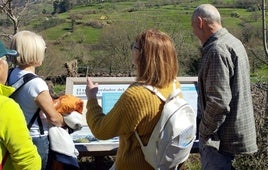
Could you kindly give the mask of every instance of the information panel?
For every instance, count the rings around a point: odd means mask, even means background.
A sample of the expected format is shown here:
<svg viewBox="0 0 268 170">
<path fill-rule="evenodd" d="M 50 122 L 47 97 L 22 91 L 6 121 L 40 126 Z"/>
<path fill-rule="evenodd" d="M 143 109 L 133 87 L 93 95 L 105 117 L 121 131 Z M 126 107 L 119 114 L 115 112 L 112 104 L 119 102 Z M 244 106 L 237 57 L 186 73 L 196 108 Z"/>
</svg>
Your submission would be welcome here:
<svg viewBox="0 0 268 170">
<path fill-rule="evenodd" d="M 99 103 L 102 107 L 105 114 L 107 114 L 111 109 L 120 97 L 124 91 L 128 88 L 131 83 L 135 81 L 135 77 L 92 77 L 92 81 L 99 84 L 99 90 L 97 94 L 97 98 Z M 87 126 L 86 119 L 86 108 L 87 98 L 85 93 L 86 85 L 86 77 L 67 77 L 65 94 L 71 94 L 82 99 L 84 102 L 83 117 L 84 115 L 83 123 L 84 127 L 79 133 L 79 131 L 73 134 L 73 138 L 76 139 L 81 138 L 81 136 L 86 136 L 86 138 L 94 143 L 99 140 L 94 138 Z M 192 106 L 195 111 L 197 111 L 197 77 L 178 77 L 179 82 L 180 80 L 183 95 L 184 99 Z M 111 139 L 113 142 L 119 138 L 114 138 L 116 139 Z"/>
<path fill-rule="evenodd" d="M 98 101 L 101 106 L 102 106 L 103 110 L 104 113 L 108 113 L 109 111 L 114 105 L 120 97 L 123 92 L 128 88 L 129 84 L 99 84 L 98 89 L 99 87 L 99 90 L 97 94 Z M 84 84 L 82 85 L 73 85 L 73 90 L 71 94 L 78 97 L 82 99 L 86 102 L 86 96 L 85 91 L 86 85 Z"/>
</svg>

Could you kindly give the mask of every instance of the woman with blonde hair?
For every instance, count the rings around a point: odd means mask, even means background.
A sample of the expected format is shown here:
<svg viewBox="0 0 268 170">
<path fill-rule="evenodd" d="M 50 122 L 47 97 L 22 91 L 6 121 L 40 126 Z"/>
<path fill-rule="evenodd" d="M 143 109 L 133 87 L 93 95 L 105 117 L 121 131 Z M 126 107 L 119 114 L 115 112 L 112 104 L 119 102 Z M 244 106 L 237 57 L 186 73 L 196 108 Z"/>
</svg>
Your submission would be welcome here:
<svg viewBox="0 0 268 170">
<path fill-rule="evenodd" d="M 28 125 L 31 120 L 34 120 L 29 130 L 34 143 L 37 147 L 40 155 L 42 159 L 42 170 L 44 170 L 46 167 L 48 159 L 49 148 L 48 131 L 48 122 L 55 126 L 64 126 L 63 116 L 54 109 L 52 98 L 49 92 L 48 86 L 42 78 L 38 77 L 33 79 L 26 83 L 23 87 L 19 89 L 18 93 L 13 96 L 16 102 L 18 102 L 23 111 Z M 29 73 L 36 75 L 35 72 L 36 67 L 41 66 L 45 56 L 46 45 L 45 42 L 41 36 L 33 32 L 29 31 L 21 31 L 13 36 L 11 43 L 11 49 L 17 50 L 19 53 L 19 55 L 14 62 L 16 66 L 9 74 L 8 83 L 9 85 L 13 85 L 25 75 Z M 36 112 L 40 108 L 45 114 L 37 116 L 36 121 L 33 116 L 34 116 Z M 41 122 L 37 120 L 40 118 Z"/>
<path fill-rule="evenodd" d="M 160 117 L 164 103 L 154 94 L 142 85 L 150 85 L 156 88 L 166 97 L 172 92 L 174 83 L 178 73 L 178 62 L 175 48 L 172 39 L 165 33 L 154 29 L 150 29 L 143 32 L 136 37 L 135 42 L 131 45 L 132 55 L 132 62 L 136 67 L 137 75 L 136 80 L 122 95 L 110 112 L 105 115 L 98 103 L 96 95 L 98 91 L 98 84 L 94 84 L 90 78 L 87 79 L 86 94 L 88 98 L 87 109 L 87 122 L 93 134 L 99 139 L 108 139 L 114 137 L 119 136 L 119 145 L 114 166 L 116 170 L 126 170 L 124 169 L 135 170 L 139 169 L 146 170 L 150 170 L 154 168 L 145 160 L 140 144 L 137 139 L 134 132 L 136 130 L 140 137 L 144 145 L 147 145 L 149 139 L 154 128 Z M 176 81 L 176 86 L 179 87 L 180 85 L 178 81 Z"/>
</svg>

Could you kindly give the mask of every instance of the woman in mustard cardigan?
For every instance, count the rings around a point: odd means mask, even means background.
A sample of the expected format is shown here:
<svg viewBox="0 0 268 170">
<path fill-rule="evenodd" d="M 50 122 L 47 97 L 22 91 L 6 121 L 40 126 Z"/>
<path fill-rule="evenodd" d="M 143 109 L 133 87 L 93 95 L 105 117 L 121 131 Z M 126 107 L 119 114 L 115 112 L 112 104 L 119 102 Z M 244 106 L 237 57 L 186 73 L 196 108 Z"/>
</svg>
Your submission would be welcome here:
<svg viewBox="0 0 268 170">
<path fill-rule="evenodd" d="M 89 77 L 87 80 L 86 94 L 88 98 L 87 107 L 87 122 L 92 132 L 96 138 L 104 140 L 119 136 L 119 146 L 116 157 L 115 166 L 115 170 L 149 170 L 154 169 L 145 161 L 141 147 L 134 133 L 136 129 L 144 145 L 147 145 L 149 139 L 153 129 L 160 117 L 163 106 L 164 103 L 154 94 L 142 86 L 142 84 L 147 84 L 155 87 L 166 97 L 170 94 L 173 88 L 173 83 L 177 76 L 178 72 L 178 63 L 176 51 L 172 40 L 168 35 L 158 30 L 150 29 L 138 35 L 131 47 L 132 53 L 132 62 L 136 67 L 137 74 L 136 81 L 123 93 L 118 101 L 107 115 L 103 114 L 102 108 L 99 105 L 96 96 L 98 89 L 98 84 L 94 84 Z M 179 81 L 176 86 L 180 86 Z"/>
</svg>

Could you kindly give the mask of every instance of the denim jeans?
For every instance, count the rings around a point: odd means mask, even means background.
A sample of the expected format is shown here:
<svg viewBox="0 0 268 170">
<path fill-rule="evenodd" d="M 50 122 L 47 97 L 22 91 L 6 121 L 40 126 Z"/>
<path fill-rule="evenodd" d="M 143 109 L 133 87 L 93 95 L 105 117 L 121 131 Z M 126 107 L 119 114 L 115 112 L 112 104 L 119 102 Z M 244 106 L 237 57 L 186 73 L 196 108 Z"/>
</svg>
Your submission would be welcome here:
<svg viewBox="0 0 268 170">
<path fill-rule="evenodd" d="M 46 170 L 46 167 L 48 163 L 49 146 L 49 141 L 48 136 L 41 136 L 39 137 L 34 137 L 32 138 L 33 142 L 36 146 L 39 154 L 42 160 L 42 169 L 40 170 Z"/>
<path fill-rule="evenodd" d="M 199 141 L 199 150 L 201 158 L 201 160 L 202 170 L 231 170 L 233 169 L 232 165 L 232 161 L 234 158 L 234 156 L 232 154 L 217 150 L 217 149 L 211 146 L 205 145 L 203 140 L 200 136 Z"/>
</svg>

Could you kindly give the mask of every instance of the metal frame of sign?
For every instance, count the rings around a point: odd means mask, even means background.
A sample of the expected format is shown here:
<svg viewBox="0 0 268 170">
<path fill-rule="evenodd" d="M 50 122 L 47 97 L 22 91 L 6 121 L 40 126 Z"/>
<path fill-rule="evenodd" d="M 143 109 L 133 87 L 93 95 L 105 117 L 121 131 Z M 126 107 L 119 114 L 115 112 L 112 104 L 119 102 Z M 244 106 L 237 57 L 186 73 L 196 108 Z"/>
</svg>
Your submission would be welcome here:
<svg viewBox="0 0 268 170">
<path fill-rule="evenodd" d="M 94 83 L 105 84 L 129 84 L 135 81 L 135 77 L 91 77 L 91 78 Z M 68 94 L 73 94 L 73 89 L 75 85 L 86 85 L 86 77 L 67 77 L 66 82 L 66 86 L 65 93 Z M 179 82 L 182 84 L 196 84 L 197 82 L 197 77 L 178 77 Z"/>
</svg>

